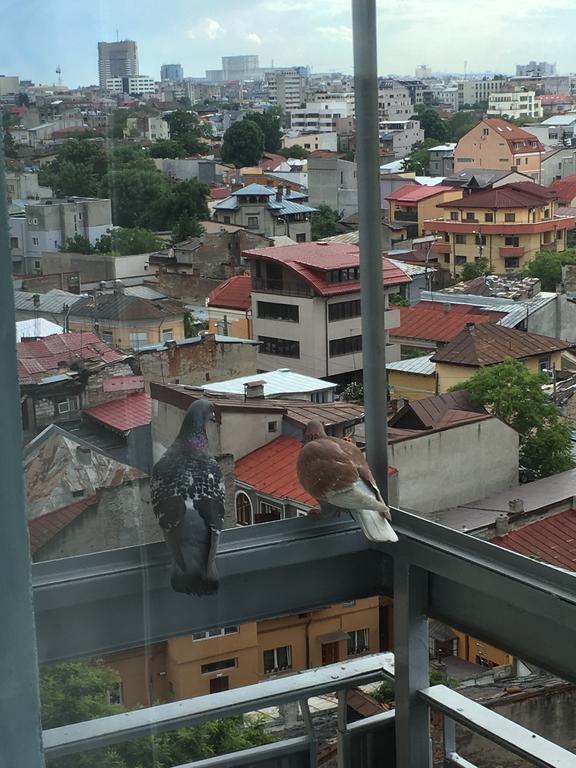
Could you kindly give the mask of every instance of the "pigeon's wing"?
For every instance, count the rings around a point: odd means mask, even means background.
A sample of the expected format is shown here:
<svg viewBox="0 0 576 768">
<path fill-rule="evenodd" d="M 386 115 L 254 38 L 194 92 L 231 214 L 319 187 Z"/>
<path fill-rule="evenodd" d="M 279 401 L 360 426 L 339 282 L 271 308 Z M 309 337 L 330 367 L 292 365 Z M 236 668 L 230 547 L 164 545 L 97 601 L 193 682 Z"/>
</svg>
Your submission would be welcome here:
<svg viewBox="0 0 576 768">
<path fill-rule="evenodd" d="M 207 558 L 206 571 L 208 577 L 214 579 L 218 579 L 215 562 L 215 559 L 224 518 L 224 505 L 220 500 L 216 499 L 201 498 L 196 503 L 196 507 L 200 515 L 208 529 L 210 534 L 209 550 Z"/>
<path fill-rule="evenodd" d="M 337 443 L 325 438 L 320 438 L 306 443 L 301 450 L 297 462 L 297 472 L 299 480 L 303 488 L 314 497 L 320 500 L 328 493 L 345 488 L 355 483 L 359 477 L 357 469 Z"/>
<path fill-rule="evenodd" d="M 335 438 L 331 438 L 332 442 L 337 442 L 343 453 L 347 456 L 349 460 L 355 467 L 359 476 L 372 490 L 375 496 L 379 501 L 383 501 L 381 494 L 365 457 L 361 450 L 353 443 Z"/>
</svg>

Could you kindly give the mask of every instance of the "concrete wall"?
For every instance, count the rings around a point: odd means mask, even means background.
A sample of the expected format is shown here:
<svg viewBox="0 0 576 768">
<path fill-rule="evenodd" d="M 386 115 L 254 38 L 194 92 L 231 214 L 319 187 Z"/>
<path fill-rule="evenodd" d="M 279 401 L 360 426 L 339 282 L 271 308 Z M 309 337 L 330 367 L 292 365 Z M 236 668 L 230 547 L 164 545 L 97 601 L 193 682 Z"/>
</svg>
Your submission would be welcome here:
<svg viewBox="0 0 576 768">
<path fill-rule="evenodd" d="M 108 254 L 85 254 L 61 252 L 44 252 L 42 256 L 42 268 L 45 274 L 75 271 L 80 272 L 81 284 L 135 277 L 149 275 L 149 253 L 124 256 L 116 256 Z"/>
<path fill-rule="evenodd" d="M 391 443 L 389 453 L 389 463 L 399 471 L 399 504 L 401 508 L 427 513 L 459 505 L 511 487 L 518 483 L 518 433 L 496 418 L 490 418 L 482 421 L 442 430 L 415 438 Z"/>
<path fill-rule="evenodd" d="M 541 167 L 541 179 L 540 183 L 545 186 L 549 186 L 555 180 L 576 174 L 576 148 L 565 148 L 542 160 Z M 557 144 L 559 140 L 555 139 L 551 142 Z M 541 128 L 549 129 L 548 125 Z"/>
<path fill-rule="evenodd" d="M 338 211 L 344 217 L 358 211 L 357 191 L 356 164 L 336 157 L 310 157 L 308 161 L 309 201 L 310 205 L 315 207 L 323 203 Z"/>
</svg>

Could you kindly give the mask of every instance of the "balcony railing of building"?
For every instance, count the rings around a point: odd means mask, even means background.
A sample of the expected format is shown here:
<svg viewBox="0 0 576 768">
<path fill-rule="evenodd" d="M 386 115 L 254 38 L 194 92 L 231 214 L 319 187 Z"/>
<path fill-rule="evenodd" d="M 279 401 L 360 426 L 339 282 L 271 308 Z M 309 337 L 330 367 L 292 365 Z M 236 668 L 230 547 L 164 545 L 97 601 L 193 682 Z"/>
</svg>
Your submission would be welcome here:
<svg viewBox="0 0 576 768">
<path fill-rule="evenodd" d="M 304 286 L 288 285 L 282 280 L 253 277 L 253 289 L 256 291 L 262 291 L 285 295 L 304 297 L 308 298 L 313 296 L 314 292 L 311 288 Z"/>
<path fill-rule="evenodd" d="M 521 257 L 525 255 L 525 248 L 522 246 L 504 246 L 499 248 L 499 253 L 500 257 Z"/>
<path fill-rule="evenodd" d="M 451 244 L 444 242 L 439 242 L 437 243 L 433 243 L 432 248 L 432 253 L 443 254 L 451 254 Z"/>
<path fill-rule="evenodd" d="M 95 656 L 223 626 L 309 610 L 324 605 L 380 594 L 394 597 L 396 710 L 394 717 L 394 750 L 390 733 L 392 715 L 347 726 L 341 702 L 337 729 L 340 765 L 371 768 L 381 764 L 381 750 L 370 751 L 369 740 L 386 736 L 388 764 L 411 768 L 428 768 L 430 764 L 430 707 L 447 715 L 444 730 L 448 765 L 472 766 L 455 754 L 453 721 L 458 721 L 538 765 L 576 767 L 576 756 L 442 686 L 428 687 L 428 617 L 433 617 L 572 681 L 576 681 L 573 653 L 576 642 L 576 576 L 398 510 L 393 511 L 400 542 L 391 546 L 369 544 L 351 521 L 327 522 L 304 518 L 224 531 L 217 563 L 223 579 L 217 597 L 198 599 L 175 594 L 170 590 L 168 556 L 162 543 L 34 564 L 33 569 L 35 606 L 40 660 L 44 663 Z M 289 701 L 303 701 L 321 691 L 339 691 L 393 674 L 390 656 L 378 654 L 232 691 L 164 705 L 46 732 L 43 739 L 47 755 L 67 754 L 135 738 L 149 728 L 164 730 Z M 290 765 L 314 765 L 315 742 L 304 707 L 305 741 L 275 743 L 251 755 L 200 762 L 199 766 L 238 765 L 281 765 L 285 755 L 294 755 Z M 349 742 L 354 733 L 365 734 L 355 748 L 365 762 L 351 761 Z"/>
<path fill-rule="evenodd" d="M 409 222 L 418 222 L 418 214 L 417 210 L 408 209 L 400 210 L 396 209 L 394 212 L 394 220 L 400 222 L 404 221 Z"/>
</svg>

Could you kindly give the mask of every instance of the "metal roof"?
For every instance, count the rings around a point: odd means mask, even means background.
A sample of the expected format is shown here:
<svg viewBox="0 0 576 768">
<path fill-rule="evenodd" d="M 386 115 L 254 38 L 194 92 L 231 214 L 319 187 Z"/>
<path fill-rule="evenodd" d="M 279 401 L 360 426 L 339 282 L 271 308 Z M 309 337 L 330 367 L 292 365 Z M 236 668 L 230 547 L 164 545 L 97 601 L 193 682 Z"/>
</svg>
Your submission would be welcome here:
<svg viewBox="0 0 576 768">
<path fill-rule="evenodd" d="M 161 342 L 154 344 L 143 345 L 138 348 L 138 353 L 163 350 L 167 348 L 171 345 L 182 346 L 193 345 L 202 343 L 206 336 L 195 336 L 183 339 L 173 340 L 166 342 Z M 238 337 L 215 334 L 214 338 L 217 343 L 231 343 L 257 345 L 259 342 L 255 340 Z"/>
<path fill-rule="evenodd" d="M 497 321 L 497 325 L 514 328 L 528 317 L 540 310 L 549 303 L 556 300 L 556 294 L 551 292 L 541 292 L 532 298 L 514 302 L 506 298 L 485 296 L 470 294 L 454 294 L 439 292 L 421 291 L 420 297 L 422 301 L 433 301 L 441 303 L 460 304 L 470 305 L 505 313 L 505 317 Z"/>
<path fill-rule="evenodd" d="M 138 298 L 150 300 L 156 300 L 168 298 L 168 295 L 146 285 L 135 285 L 135 286 L 124 287 L 125 294 L 129 296 L 134 296 Z"/>
<path fill-rule="evenodd" d="M 531 523 L 505 535 L 491 539 L 491 543 L 511 549 L 519 553 L 571 571 L 576 571 L 576 511 L 571 509 Z"/>
<path fill-rule="evenodd" d="M 436 267 L 429 265 L 428 267 L 407 262 L 391 258 L 393 251 L 389 251 L 388 254 L 389 261 L 404 272 L 411 277 L 422 275 L 437 271 Z M 408 250 L 404 253 L 411 253 L 411 250 Z"/>
<path fill-rule="evenodd" d="M 151 423 L 152 415 L 152 401 L 149 395 L 144 392 L 130 394 L 124 398 L 103 403 L 84 410 L 85 414 L 97 421 L 120 432 L 127 432 L 135 428 L 146 425 Z"/>
<path fill-rule="evenodd" d="M 541 125 L 552 126 L 571 125 L 576 122 L 576 113 L 565 113 L 567 114 L 555 115 L 546 119 L 541 122 Z"/>
<path fill-rule="evenodd" d="M 431 361 L 432 354 L 410 359 L 387 363 L 385 368 L 389 370 L 424 375 L 434 375 L 436 367 L 435 363 Z"/>
<path fill-rule="evenodd" d="M 57 289 L 53 289 L 44 294 L 36 294 L 32 292 L 14 290 L 15 309 L 25 311 L 34 311 L 58 314 L 62 314 L 64 305 L 71 305 L 85 297 Z M 34 307 L 34 295 L 39 296 L 39 302 L 38 307 Z"/>
<path fill-rule="evenodd" d="M 20 342 L 22 338 L 39 338 L 48 336 L 54 334 L 59 334 L 63 333 L 63 328 L 55 323 L 49 321 L 42 317 L 24 320 L 16 322 L 16 341 Z"/>
<path fill-rule="evenodd" d="M 219 393 L 244 395 L 244 385 L 255 382 L 264 382 L 264 397 L 276 397 L 286 394 L 295 394 L 334 390 L 337 385 L 333 383 L 294 372 L 288 369 L 278 369 L 278 370 L 251 375 L 205 385 L 197 388 L 209 393 Z"/>
</svg>

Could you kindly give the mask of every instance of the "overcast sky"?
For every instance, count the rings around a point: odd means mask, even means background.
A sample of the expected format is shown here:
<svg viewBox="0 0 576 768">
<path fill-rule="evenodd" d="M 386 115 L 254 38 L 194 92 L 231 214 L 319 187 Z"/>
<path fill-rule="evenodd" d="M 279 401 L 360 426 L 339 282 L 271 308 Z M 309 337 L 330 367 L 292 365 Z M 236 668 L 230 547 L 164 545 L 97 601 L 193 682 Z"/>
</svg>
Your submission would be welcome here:
<svg viewBox="0 0 576 768">
<path fill-rule="evenodd" d="M 70 86 L 97 83 L 97 42 L 119 39 L 134 39 L 138 42 L 140 73 L 158 78 L 161 63 L 182 63 L 186 76 L 203 76 L 205 70 L 219 68 L 222 55 L 259 54 L 261 66 L 311 65 L 313 71 L 352 71 L 351 0 L 167 0 L 0 0 L 0 17 L 4 21 L 0 35 L 0 74 L 15 75 L 38 82 L 53 83 L 57 65 L 61 64 L 63 83 Z M 516 2 L 493 0 L 378 0 L 379 36 L 379 73 L 413 74 L 415 66 L 424 62 L 437 71 L 463 72 L 466 59 L 468 72 L 488 70 L 513 74 L 515 65 L 532 59 L 556 62 L 560 73 L 576 71 L 576 53 L 573 42 L 576 25 L 576 3 L 572 0 L 523 0 Z"/>
</svg>

